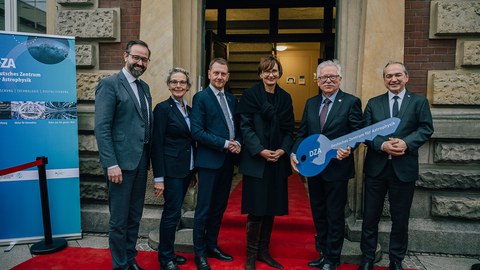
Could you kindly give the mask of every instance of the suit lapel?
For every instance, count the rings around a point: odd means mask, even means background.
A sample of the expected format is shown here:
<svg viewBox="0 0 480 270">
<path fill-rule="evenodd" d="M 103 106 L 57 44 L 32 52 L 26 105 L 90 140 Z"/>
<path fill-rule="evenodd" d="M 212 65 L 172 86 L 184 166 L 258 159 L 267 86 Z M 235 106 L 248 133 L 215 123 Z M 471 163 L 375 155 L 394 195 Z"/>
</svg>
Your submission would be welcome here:
<svg viewBox="0 0 480 270">
<path fill-rule="evenodd" d="M 171 109 L 179 122 L 183 124 L 181 125 L 187 130 L 189 130 L 188 126 L 183 115 L 182 114 L 179 110 L 175 102 L 171 96 L 169 99 L 170 110 Z"/>
<path fill-rule="evenodd" d="M 212 101 L 214 105 L 217 109 L 219 113 L 222 117 L 220 118 L 222 118 L 225 125 L 226 126 L 228 127 L 228 125 L 224 116 L 223 111 L 219 103 L 218 99 L 213 90 L 209 86 L 208 91 L 209 89 L 209 94 L 212 99 Z"/>
<path fill-rule="evenodd" d="M 411 103 L 412 97 L 411 93 L 409 91 L 405 90 L 406 91 L 400 107 L 400 112 L 399 110 L 398 118 L 402 118 L 405 112 L 406 112 L 409 105 Z"/>
<path fill-rule="evenodd" d="M 382 96 L 380 106 L 382 106 L 382 108 L 381 108 L 384 114 L 384 119 L 390 118 L 391 116 L 389 102 L 388 92 Z"/>
<path fill-rule="evenodd" d="M 337 113 L 342 105 L 343 100 L 342 100 L 344 93 L 340 90 L 339 89 L 335 99 L 332 104 L 332 109 L 331 107 L 329 114 L 328 112 L 326 123 L 325 121 L 325 126 L 323 129 L 323 130 L 327 130 L 329 125 L 330 125 L 333 120 L 335 115 L 337 115 Z"/>
<path fill-rule="evenodd" d="M 313 121 L 314 126 L 312 128 L 313 131 L 317 131 L 314 133 L 320 133 L 321 128 L 320 125 L 320 106 L 322 102 L 323 99 L 321 94 L 320 94 L 313 100 L 312 104 L 309 109 L 309 115 L 312 115 L 315 119 L 315 121 Z"/>
<path fill-rule="evenodd" d="M 121 84 L 127 92 L 132 100 L 136 108 L 137 112 L 143 120 L 143 118 L 139 102 L 134 93 L 127 79 L 123 73 L 124 72 L 120 71 L 119 76 L 120 82 Z"/>
</svg>

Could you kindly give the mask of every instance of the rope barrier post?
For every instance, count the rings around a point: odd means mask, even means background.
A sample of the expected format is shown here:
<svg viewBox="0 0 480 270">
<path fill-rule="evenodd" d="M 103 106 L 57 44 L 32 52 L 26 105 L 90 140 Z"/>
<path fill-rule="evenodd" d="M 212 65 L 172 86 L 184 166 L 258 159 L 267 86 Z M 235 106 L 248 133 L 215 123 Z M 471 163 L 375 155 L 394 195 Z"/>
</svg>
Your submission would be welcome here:
<svg viewBox="0 0 480 270">
<path fill-rule="evenodd" d="M 62 238 L 52 238 L 52 233 L 50 215 L 48 193 L 46 172 L 46 168 L 45 164 L 48 164 L 48 158 L 43 156 L 44 157 L 37 157 L 36 159 L 37 161 L 41 160 L 41 164 L 37 165 L 38 167 L 40 190 L 43 222 L 44 232 L 44 239 L 31 246 L 30 250 L 31 254 L 48 254 L 53 253 L 67 247 L 67 241 Z"/>
</svg>

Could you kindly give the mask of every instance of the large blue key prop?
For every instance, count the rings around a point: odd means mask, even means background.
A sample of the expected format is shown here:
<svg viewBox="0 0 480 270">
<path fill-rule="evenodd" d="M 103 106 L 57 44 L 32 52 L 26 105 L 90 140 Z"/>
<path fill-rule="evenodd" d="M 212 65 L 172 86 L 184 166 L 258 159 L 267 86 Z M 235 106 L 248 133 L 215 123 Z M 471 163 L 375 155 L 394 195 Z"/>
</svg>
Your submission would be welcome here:
<svg viewBox="0 0 480 270">
<path fill-rule="evenodd" d="M 332 158 L 336 158 L 338 148 L 347 149 L 348 146 L 352 147 L 361 142 L 368 140 L 373 140 L 376 136 L 381 135 L 385 136 L 394 133 L 400 122 L 400 118 L 392 117 L 356 131 L 340 137 L 331 141 L 328 138 L 321 134 L 314 134 L 304 139 L 299 146 L 296 155 L 299 162 L 297 166 L 298 171 L 304 176 L 309 177 L 317 175 L 323 171 Z"/>
</svg>

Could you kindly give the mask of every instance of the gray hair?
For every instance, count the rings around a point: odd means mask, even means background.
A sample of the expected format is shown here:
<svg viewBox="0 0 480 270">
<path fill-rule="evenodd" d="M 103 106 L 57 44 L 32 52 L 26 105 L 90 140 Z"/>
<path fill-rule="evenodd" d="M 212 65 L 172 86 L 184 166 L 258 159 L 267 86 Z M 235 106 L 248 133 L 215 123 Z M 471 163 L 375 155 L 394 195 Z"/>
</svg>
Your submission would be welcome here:
<svg viewBox="0 0 480 270">
<path fill-rule="evenodd" d="M 404 73 L 408 76 L 408 72 L 406 67 L 404 63 L 400 62 L 401 61 L 390 60 L 385 66 L 383 69 L 383 77 L 385 77 L 385 74 L 386 68 L 390 65 L 394 64 L 398 64 L 402 66 L 403 68 Z"/>
<path fill-rule="evenodd" d="M 169 85 L 172 75 L 176 73 L 182 73 L 186 76 L 188 89 L 190 89 L 190 88 L 192 84 L 189 72 L 185 69 L 180 67 L 176 67 L 174 68 L 169 70 L 168 75 L 166 80 L 166 84 Z"/>
<path fill-rule="evenodd" d="M 317 73 L 317 78 L 319 75 L 322 68 L 329 66 L 335 66 L 337 70 L 337 74 L 341 77 L 343 77 L 342 74 L 342 70 L 338 60 L 334 59 L 333 60 L 329 60 L 321 62 L 318 66 L 316 71 Z"/>
</svg>

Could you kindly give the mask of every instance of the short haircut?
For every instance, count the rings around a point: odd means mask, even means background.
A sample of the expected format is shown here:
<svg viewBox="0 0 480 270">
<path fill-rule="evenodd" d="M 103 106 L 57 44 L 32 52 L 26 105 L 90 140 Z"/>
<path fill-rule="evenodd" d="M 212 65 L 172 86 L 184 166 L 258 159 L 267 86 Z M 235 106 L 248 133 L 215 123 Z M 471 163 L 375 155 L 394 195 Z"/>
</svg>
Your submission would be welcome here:
<svg viewBox="0 0 480 270">
<path fill-rule="evenodd" d="M 174 67 L 174 68 L 169 70 L 166 81 L 167 85 L 170 83 L 172 75 L 176 73 L 181 73 L 185 75 L 186 76 L 188 89 L 190 89 L 190 88 L 192 84 L 189 72 L 185 69 L 180 67 Z"/>
<path fill-rule="evenodd" d="M 276 63 L 278 67 L 279 76 L 280 78 L 283 74 L 283 70 L 282 66 L 280 62 L 275 56 L 272 55 L 268 55 L 270 56 L 262 57 L 259 64 L 257 73 L 258 73 L 259 76 L 262 72 L 272 70 L 275 65 Z"/>
<path fill-rule="evenodd" d="M 389 65 L 396 64 L 398 64 L 402 66 L 403 68 L 404 73 L 408 76 L 408 71 L 404 63 L 400 62 L 401 61 L 390 60 L 385 66 L 383 69 L 383 78 L 385 77 L 385 73 L 386 69 Z"/>
<path fill-rule="evenodd" d="M 227 66 L 228 69 L 228 63 L 226 59 L 219 57 L 216 58 L 212 59 L 209 65 L 209 70 L 211 70 L 214 63 L 216 63 Z"/>
<path fill-rule="evenodd" d="M 134 45 L 140 45 L 147 48 L 148 49 L 149 59 L 151 55 L 151 52 L 146 42 L 145 42 L 141 40 L 132 40 L 127 43 L 125 51 L 128 54 L 130 54 L 131 48 Z"/>
<path fill-rule="evenodd" d="M 322 68 L 329 66 L 335 66 L 337 71 L 337 73 L 340 77 L 344 77 L 342 75 L 342 69 L 340 65 L 338 60 L 334 59 L 333 60 L 329 60 L 321 62 L 318 66 L 316 72 L 317 70 L 317 78 L 319 75 Z"/>
</svg>

